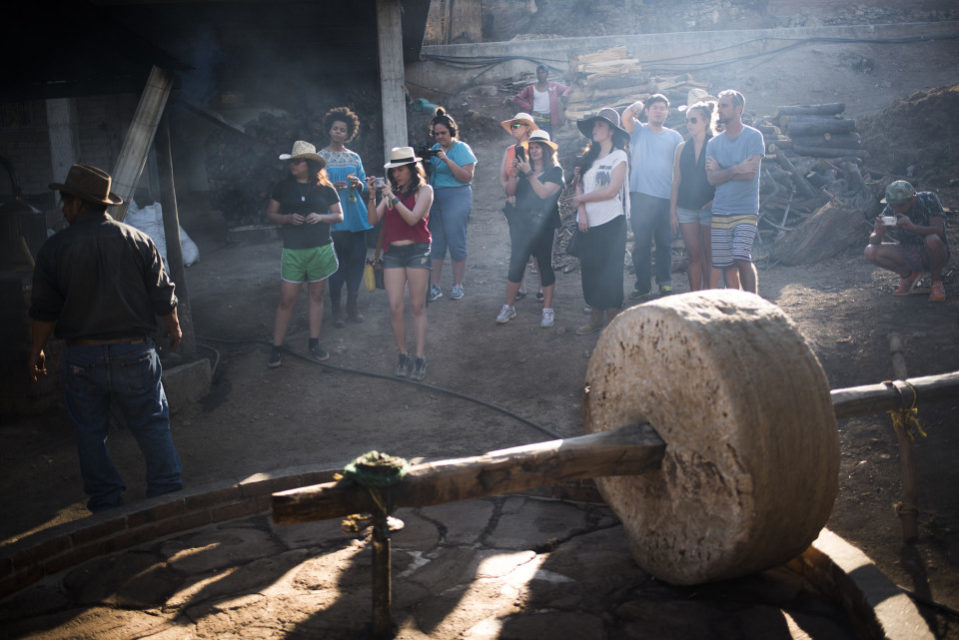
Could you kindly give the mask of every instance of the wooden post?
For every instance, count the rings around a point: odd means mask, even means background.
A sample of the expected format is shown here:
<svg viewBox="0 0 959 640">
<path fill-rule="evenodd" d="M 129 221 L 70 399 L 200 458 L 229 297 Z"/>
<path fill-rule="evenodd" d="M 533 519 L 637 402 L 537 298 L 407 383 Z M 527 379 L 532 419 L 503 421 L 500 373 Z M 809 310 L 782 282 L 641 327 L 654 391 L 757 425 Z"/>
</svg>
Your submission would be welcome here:
<svg viewBox="0 0 959 640">
<path fill-rule="evenodd" d="M 123 204 L 110 208 L 110 214 L 116 219 L 122 221 L 128 205 L 144 167 L 160 118 L 163 112 L 173 84 L 173 75 L 154 65 L 149 75 L 132 121 L 129 127 L 116 164 L 112 173 L 112 191 L 123 199 Z"/>
<path fill-rule="evenodd" d="M 391 148 L 408 145 L 405 90 L 405 77 L 402 40 L 401 4 L 399 0 L 377 0 L 377 29 L 379 52 L 380 86 L 383 127 L 384 159 L 388 161 Z"/>
<path fill-rule="evenodd" d="M 393 637 L 394 633 L 390 610 L 392 598 L 391 585 L 391 543 L 387 511 L 378 508 L 373 515 L 372 538 L 372 549 L 373 553 L 372 564 L 372 633 L 375 638 L 382 638 Z"/>
<path fill-rule="evenodd" d="M 79 144 L 77 130 L 77 119 L 75 101 L 72 97 L 71 98 L 49 99 L 45 101 L 48 126 L 48 132 L 51 160 L 52 179 L 57 182 L 62 182 L 66 177 L 70 167 L 76 162 L 79 156 Z"/>
<path fill-rule="evenodd" d="M 157 159 L 157 166 L 164 230 L 166 241 L 167 267 L 176 286 L 176 293 L 178 300 L 177 310 L 183 334 L 179 352 L 189 361 L 196 357 L 196 342 L 181 246 L 179 229 L 178 214 L 169 131 L 169 116 L 163 115 L 154 142 Z"/>
<path fill-rule="evenodd" d="M 915 464 L 912 448 L 912 444 L 905 425 L 894 421 L 894 426 L 899 446 L 901 481 L 901 502 L 895 507 L 901 523 L 904 542 L 913 543 L 918 537 L 918 513 L 916 493 Z M 898 380 L 906 380 L 906 368 L 901 337 L 893 332 L 890 336 L 890 350 L 892 357 L 893 373 Z"/>
</svg>

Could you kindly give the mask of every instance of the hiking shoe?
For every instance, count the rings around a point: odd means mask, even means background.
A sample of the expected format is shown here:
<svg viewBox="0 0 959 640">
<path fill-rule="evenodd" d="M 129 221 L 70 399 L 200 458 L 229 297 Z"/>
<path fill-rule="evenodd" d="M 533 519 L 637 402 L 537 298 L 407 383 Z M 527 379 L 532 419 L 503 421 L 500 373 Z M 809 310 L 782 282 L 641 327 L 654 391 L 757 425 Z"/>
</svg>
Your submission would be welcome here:
<svg viewBox="0 0 959 640">
<path fill-rule="evenodd" d="M 282 351 L 277 347 L 273 347 L 270 354 L 267 365 L 270 368 L 275 368 L 279 367 L 282 363 Z"/>
<path fill-rule="evenodd" d="M 527 292 L 525 291 L 519 290 L 521 291 L 518 291 L 515 297 L 515 301 L 517 302 L 527 297 Z"/>
<path fill-rule="evenodd" d="M 501 310 L 496 318 L 496 322 L 500 324 L 504 324 L 508 322 L 517 316 L 517 313 L 514 306 L 504 304 L 501 309 Z"/>
<path fill-rule="evenodd" d="M 418 381 L 423 379 L 426 374 L 426 359 L 424 358 L 416 357 L 414 361 L 412 371 L 409 375 L 410 379 Z"/>
<path fill-rule="evenodd" d="M 551 308 L 542 308 L 542 316 L 540 324 L 540 327 L 545 328 L 553 327 L 555 320 L 554 310 Z"/>
<path fill-rule="evenodd" d="M 913 271 L 911 274 L 905 277 L 901 277 L 898 288 L 893 293 L 893 295 L 898 296 L 906 295 L 910 294 L 918 282 L 920 275 L 920 271 Z"/>
<path fill-rule="evenodd" d="M 633 300 L 638 300 L 645 299 L 650 297 L 650 291 L 648 290 L 644 292 L 639 290 L 639 289 L 635 287 L 629 294 L 629 298 Z"/>
<path fill-rule="evenodd" d="M 324 361 L 329 359 L 330 355 L 324 348 L 317 343 L 313 345 L 308 347 L 308 351 L 311 358 L 316 361 Z"/>
<path fill-rule="evenodd" d="M 945 301 L 946 297 L 944 285 L 941 280 L 932 281 L 931 291 L 928 300 L 931 302 L 941 302 Z"/>
<path fill-rule="evenodd" d="M 409 375 L 412 369 L 412 361 L 408 354 L 401 353 L 398 357 L 397 363 L 394 369 L 394 375 L 398 377 L 405 377 Z"/>
<path fill-rule="evenodd" d="M 544 294 L 542 290 L 541 290 L 537 292 L 535 297 L 537 301 L 541 303 L 544 302 Z"/>
<path fill-rule="evenodd" d="M 451 290 L 450 295 L 450 300 L 461 300 L 464 296 L 464 288 L 462 284 L 454 284 Z"/>
<path fill-rule="evenodd" d="M 439 286 L 435 285 L 431 285 L 427 298 L 430 303 L 442 297 L 443 295 L 442 291 Z"/>
<path fill-rule="evenodd" d="M 662 296 L 672 295 L 673 291 L 671 284 L 663 284 L 659 286 L 659 294 Z"/>
</svg>

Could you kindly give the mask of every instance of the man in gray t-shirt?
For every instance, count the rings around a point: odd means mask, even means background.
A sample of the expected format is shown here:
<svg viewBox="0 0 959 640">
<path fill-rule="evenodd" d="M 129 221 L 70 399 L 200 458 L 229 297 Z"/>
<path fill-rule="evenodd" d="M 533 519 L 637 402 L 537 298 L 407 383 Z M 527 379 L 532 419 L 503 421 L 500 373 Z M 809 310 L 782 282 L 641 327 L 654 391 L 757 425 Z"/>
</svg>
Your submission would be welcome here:
<svg viewBox="0 0 959 640">
<path fill-rule="evenodd" d="M 716 187 L 712 208 L 711 237 L 712 263 L 713 267 L 710 283 L 711 288 L 718 287 L 721 274 L 725 274 L 727 287 L 735 287 L 741 282 L 743 290 L 758 293 L 758 279 L 751 253 L 758 218 L 760 164 L 765 148 L 762 133 L 742 122 L 745 97 L 736 90 L 727 90 L 719 93 L 717 107 L 719 121 L 724 127 L 724 132 L 709 139 L 706 149 L 706 169 L 708 182 Z"/>
<path fill-rule="evenodd" d="M 636 283 L 630 297 L 640 299 L 650 294 L 651 278 L 652 245 L 655 240 L 656 281 L 661 295 L 671 293 L 671 255 L 672 235 L 669 218 L 669 209 L 675 148 L 682 142 L 682 136 L 677 132 L 664 126 L 668 115 L 669 100 L 660 93 L 647 98 L 645 103 L 638 101 L 624 110 L 622 114 L 623 127 L 631 134 L 630 146 L 631 164 L 629 179 L 631 222 L 635 240 L 632 255 L 636 278 Z M 638 116 L 645 110 L 648 117 L 648 124 L 639 123 Z"/>
</svg>

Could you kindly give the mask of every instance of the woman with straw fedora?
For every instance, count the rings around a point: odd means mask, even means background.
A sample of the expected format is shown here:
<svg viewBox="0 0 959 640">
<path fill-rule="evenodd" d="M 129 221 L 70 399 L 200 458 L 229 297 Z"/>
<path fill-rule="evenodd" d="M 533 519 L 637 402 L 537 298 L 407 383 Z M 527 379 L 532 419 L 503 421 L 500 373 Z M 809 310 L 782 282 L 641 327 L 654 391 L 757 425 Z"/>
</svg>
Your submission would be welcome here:
<svg viewBox="0 0 959 640">
<path fill-rule="evenodd" d="M 501 126 L 512 136 L 514 143 L 509 145 L 504 153 L 500 173 L 500 182 L 505 194 L 505 200 L 504 213 L 508 220 L 512 217 L 516 200 L 514 192 L 516 181 L 511 179 L 516 176 L 515 160 L 519 157 L 524 160 L 528 160 L 526 153 L 527 143 L 531 133 L 539 128 L 536 124 L 532 115 L 524 112 L 517 112 L 512 119 L 501 122 Z M 524 284 L 525 276 L 520 283 L 520 288 L 515 299 L 520 300 L 526 296 Z M 543 301 L 543 295 L 541 290 L 536 296 L 539 301 Z"/>
<path fill-rule="evenodd" d="M 376 207 L 370 207 L 368 221 L 373 226 L 383 219 L 383 244 L 386 248 L 383 258 L 384 282 L 389 304 L 391 326 L 399 354 L 393 375 L 422 381 L 426 373 L 425 345 L 427 330 L 426 301 L 431 265 L 431 235 L 428 225 L 430 209 L 433 202 L 433 189 L 428 183 L 420 158 L 416 157 L 412 147 L 396 147 L 391 150 L 389 162 L 384 165 L 388 180 L 377 182 L 376 178 L 366 178 L 369 190 L 377 189 L 381 198 Z M 407 288 L 414 331 L 415 355 L 411 358 L 406 346 L 406 330 L 404 297 Z"/>
<path fill-rule="evenodd" d="M 628 171 L 628 156 L 626 152 L 629 136 L 620 124 L 620 116 L 616 110 L 606 107 L 595 114 L 578 121 L 577 125 L 582 134 L 592 140 L 582 160 L 582 178 L 577 185 L 577 192 L 572 201 L 577 210 L 578 231 L 581 235 L 580 254 L 582 285 L 585 300 L 591 311 L 590 321 L 575 332 L 581 336 L 601 330 L 605 321 L 611 320 L 621 309 L 623 301 L 623 273 L 626 237 L 626 213 L 629 207 L 628 196 L 624 184 Z"/>
<path fill-rule="evenodd" d="M 540 327 L 546 328 L 554 325 L 554 312 L 552 306 L 555 278 L 551 264 L 554 229 L 560 224 L 557 202 L 563 185 L 563 172 L 556 157 L 557 147 L 546 131 L 536 130 L 530 134 L 528 142 L 528 158 L 514 158 L 515 175 L 511 178 L 510 190 L 516 194 L 515 208 L 509 220 L 510 227 L 511 249 L 505 303 L 496 319 L 497 323 L 505 324 L 517 315 L 514 305 L 529 257 L 534 256 L 538 264 L 544 298 Z"/>
<path fill-rule="evenodd" d="M 308 351 L 313 360 L 322 361 L 329 358 L 329 353 L 318 344 L 323 314 L 323 303 L 326 281 L 338 268 L 337 259 L 331 242 L 330 227 L 344 219 L 338 196 L 325 171 L 325 161 L 317 153 L 314 145 L 304 141 L 295 141 L 291 153 L 279 155 L 279 159 L 289 161 L 289 176 L 275 186 L 267 210 L 267 218 L 272 224 L 279 225 L 283 243 L 281 266 L 281 299 L 276 311 L 273 344 L 268 363 L 269 368 L 278 367 L 282 361 L 282 345 L 302 283 L 307 282 L 309 298 L 309 332 Z"/>
</svg>

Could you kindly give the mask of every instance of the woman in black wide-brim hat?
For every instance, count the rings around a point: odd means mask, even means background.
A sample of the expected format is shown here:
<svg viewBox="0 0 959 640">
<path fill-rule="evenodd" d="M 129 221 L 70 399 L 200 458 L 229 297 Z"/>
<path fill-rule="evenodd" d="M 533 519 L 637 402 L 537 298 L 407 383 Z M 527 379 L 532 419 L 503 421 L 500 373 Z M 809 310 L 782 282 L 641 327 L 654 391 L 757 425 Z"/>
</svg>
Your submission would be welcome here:
<svg viewBox="0 0 959 640">
<path fill-rule="evenodd" d="M 581 235 L 579 256 L 584 297 L 590 308 L 590 321 L 575 332 L 579 335 L 584 335 L 598 331 L 620 311 L 623 301 L 623 273 L 626 237 L 626 212 L 629 206 L 627 191 L 624 186 L 628 171 L 628 155 L 626 151 L 629 136 L 621 127 L 618 111 L 605 107 L 596 114 L 578 121 L 577 126 L 591 141 L 580 166 L 581 176 L 577 183 L 573 204 L 577 209 L 577 226 Z"/>
</svg>

